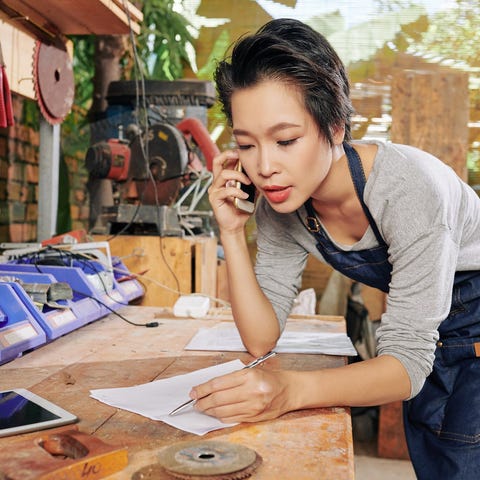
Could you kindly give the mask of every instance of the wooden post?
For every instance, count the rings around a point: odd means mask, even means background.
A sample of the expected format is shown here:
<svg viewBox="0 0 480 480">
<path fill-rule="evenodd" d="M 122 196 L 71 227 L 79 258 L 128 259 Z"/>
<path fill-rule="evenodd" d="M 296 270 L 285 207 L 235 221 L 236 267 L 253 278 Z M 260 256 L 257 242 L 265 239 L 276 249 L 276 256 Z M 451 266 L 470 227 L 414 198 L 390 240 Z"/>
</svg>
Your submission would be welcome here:
<svg viewBox="0 0 480 480">
<path fill-rule="evenodd" d="M 391 142 L 415 146 L 434 155 L 452 167 L 463 180 L 467 181 L 467 167 L 466 162 L 468 143 L 469 100 L 468 91 L 468 73 L 449 69 L 438 68 L 426 71 L 406 70 L 400 71 L 394 75 L 391 92 L 392 112 Z"/>
</svg>

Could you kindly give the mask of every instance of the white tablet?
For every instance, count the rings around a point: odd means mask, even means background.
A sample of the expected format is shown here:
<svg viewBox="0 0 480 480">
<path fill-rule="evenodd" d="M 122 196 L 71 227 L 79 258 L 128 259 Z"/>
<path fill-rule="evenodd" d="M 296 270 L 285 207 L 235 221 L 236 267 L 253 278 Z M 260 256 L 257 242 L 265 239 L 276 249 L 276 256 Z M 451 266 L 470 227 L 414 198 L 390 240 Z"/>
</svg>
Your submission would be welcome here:
<svg viewBox="0 0 480 480">
<path fill-rule="evenodd" d="M 66 411 L 49 401 L 25 389 L 18 388 L 10 390 L 0 391 L 0 437 L 2 437 L 39 430 L 56 427 L 76 422 L 79 419 L 74 415 Z"/>
</svg>

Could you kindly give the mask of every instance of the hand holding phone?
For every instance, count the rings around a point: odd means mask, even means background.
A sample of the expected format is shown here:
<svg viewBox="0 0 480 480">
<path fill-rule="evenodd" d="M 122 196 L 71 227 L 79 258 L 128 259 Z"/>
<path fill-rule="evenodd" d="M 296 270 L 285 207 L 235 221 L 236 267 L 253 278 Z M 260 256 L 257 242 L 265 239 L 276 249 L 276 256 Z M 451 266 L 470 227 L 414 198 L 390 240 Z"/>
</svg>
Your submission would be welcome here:
<svg viewBox="0 0 480 480">
<path fill-rule="evenodd" d="M 248 198 L 244 199 L 234 198 L 234 206 L 238 209 L 244 212 L 249 213 L 253 213 L 255 206 L 255 195 L 256 191 L 255 187 L 253 183 L 247 184 L 237 181 L 235 186 L 248 194 Z M 239 161 L 236 166 L 236 169 L 241 172 L 245 173 Z"/>
</svg>

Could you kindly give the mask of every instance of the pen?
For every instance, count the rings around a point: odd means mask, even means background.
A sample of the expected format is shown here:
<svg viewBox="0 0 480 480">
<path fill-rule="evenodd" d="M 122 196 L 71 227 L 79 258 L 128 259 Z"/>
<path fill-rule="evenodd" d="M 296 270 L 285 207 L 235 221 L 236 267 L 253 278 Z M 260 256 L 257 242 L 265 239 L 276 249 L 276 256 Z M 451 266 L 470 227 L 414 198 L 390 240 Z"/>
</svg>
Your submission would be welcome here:
<svg viewBox="0 0 480 480">
<path fill-rule="evenodd" d="M 247 369 L 252 368 L 262 363 L 273 356 L 277 354 L 275 353 L 277 352 L 271 351 L 266 354 L 256 359 L 243 367 L 242 369 Z M 189 406 L 194 404 L 196 401 L 196 399 L 191 399 L 186 402 L 182 404 L 177 407 L 172 411 L 168 414 L 171 416 L 174 415 Z"/>
</svg>

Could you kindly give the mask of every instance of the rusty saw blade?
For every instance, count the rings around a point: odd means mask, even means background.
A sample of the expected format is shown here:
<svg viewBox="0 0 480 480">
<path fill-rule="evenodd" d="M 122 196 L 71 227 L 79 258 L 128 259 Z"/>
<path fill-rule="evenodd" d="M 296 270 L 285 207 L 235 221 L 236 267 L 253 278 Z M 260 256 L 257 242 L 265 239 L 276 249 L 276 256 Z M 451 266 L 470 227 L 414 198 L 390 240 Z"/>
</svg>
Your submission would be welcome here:
<svg viewBox="0 0 480 480">
<path fill-rule="evenodd" d="M 67 51 L 63 49 L 37 41 L 35 44 L 33 62 L 33 71 L 34 87 L 38 104 L 44 118 L 51 124 L 60 124 L 70 111 L 73 104 L 75 87 L 72 61 Z"/>
</svg>

